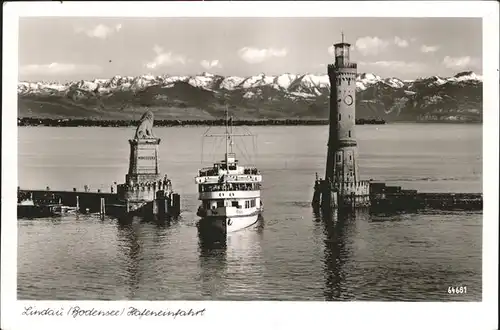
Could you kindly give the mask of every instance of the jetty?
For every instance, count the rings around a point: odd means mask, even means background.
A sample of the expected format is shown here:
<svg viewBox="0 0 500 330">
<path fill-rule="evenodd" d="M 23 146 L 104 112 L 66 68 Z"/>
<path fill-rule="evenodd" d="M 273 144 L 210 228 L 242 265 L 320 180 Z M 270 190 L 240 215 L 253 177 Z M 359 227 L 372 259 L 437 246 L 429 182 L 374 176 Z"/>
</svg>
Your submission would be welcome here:
<svg viewBox="0 0 500 330">
<path fill-rule="evenodd" d="M 129 140 L 130 149 L 129 166 L 128 172 L 125 176 L 125 182 L 121 184 L 112 184 L 111 192 L 91 191 L 85 186 L 83 191 L 74 188 L 70 191 L 51 191 L 50 187 L 43 189 L 22 189 L 18 187 L 17 198 L 18 196 L 17 210 L 19 219 L 25 217 L 31 218 L 62 215 L 70 213 L 99 213 L 102 218 L 106 215 L 122 218 L 126 218 L 135 215 L 150 219 L 164 220 L 180 215 L 180 195 L 174 192 L 171 180 L 165 175 L 161 175 L 159 168 L 159 147 L 161 140 L 153 135 L 152 129 L 154 120 L 152 112 L 148 110 L 142 117 L 133 139 Z"/>
<path fill-rule="evenodd" d="M 350 44 L 345 42 L 342 34 L 342 41 L 334 45 L 335 63 L 328 65 L 328 74 L 331 86 L 330 93 L 329 131 L 325 177 L 320 179 L 316 173 L 312 203 L 313 208 L 320 209 L 330 212 L 334 210 L 352 210 L 366 208 L 375 213 L 414 212 L 424 209 L 457 210 L 477 211 L 483 209 L 483 197 L 481 193 L 420 193 L 415 190 L 406 190 L 399 186 L 389 186 L 382 182 L 375 182 L 371 180 L 361 180 L 358 162 L 358 150 L 356 138 L 356 95 L 355 90 L 356 86 L 357 64 L 350 60 Z"/>
<path fill-rule="evenodd" d="M 481 193 L 426 193 L 415 190 L 406 190 L 399 186 L 388 186 L 384 183 L 380 182 L 368 182 L 368 198 L 369 204 L 366 206 L 371 213 L 380 214 L 405 213 L 429 210 L 460 211 L 481 211 L 483 208 L 483 197 Z M 326 181 L 318 179 L 315 183 L 312 206 L 316 208 L 328 208 L 328 206 L 321 203 L 322 193 L 329 188 L 325 187 Z M 344 199 L 344 203 L 340 205 L 330 205 L 331 208 L 344 209 L 355 209 L 354 197 L 348 200 Z"/>
</svg>

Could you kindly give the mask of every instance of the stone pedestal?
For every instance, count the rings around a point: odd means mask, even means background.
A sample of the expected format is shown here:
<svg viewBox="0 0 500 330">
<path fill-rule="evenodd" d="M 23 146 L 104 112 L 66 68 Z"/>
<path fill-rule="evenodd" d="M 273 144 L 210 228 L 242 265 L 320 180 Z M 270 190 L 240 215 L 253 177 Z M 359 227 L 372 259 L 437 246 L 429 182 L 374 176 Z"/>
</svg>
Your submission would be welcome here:
<svg viewBox="0 0 500 330">
<path fill-rule="evenodd" d="M 117 192 L 121 200 L 125 201 L 127 213 L 136 212 L 141 210 L 152 215 L 162 214 L 167 213 L 172 206 L 171 201 L 173 193 L 171 181 L 166 178 L 161 176 L 159 168 L 159 150 L 160 138 L 145 138 L 143 139 L 135 139 L 129 140 L 130 148 L 129 170 L 125 178 L 125 183 L 117 186 Z"/>
<path fill-rule="evenodd" d="M 138 184 L 152 182 L 156 182 L 160 180 L 159 163 L 159 150 L 160 138 L 152 138 L 150 139 L 137 139 L 129 140 L 130 148 L 129 170 L 125 182 L 130 186 L 134 186 Z"/>
</svg>

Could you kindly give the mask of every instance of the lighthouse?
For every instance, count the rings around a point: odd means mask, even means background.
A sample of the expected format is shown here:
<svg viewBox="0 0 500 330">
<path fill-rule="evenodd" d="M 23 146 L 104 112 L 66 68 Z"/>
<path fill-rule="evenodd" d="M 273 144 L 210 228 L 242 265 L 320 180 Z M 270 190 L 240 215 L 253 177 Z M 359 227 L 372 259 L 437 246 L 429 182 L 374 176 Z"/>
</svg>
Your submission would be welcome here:
<svg viewBox="0 0 500 330">
<path fill-rule="evenodd" d="M 355 129 L 356 111 L 356 84 L 357 64 L 350 61 L 350 44 L 345 41 L 342 33 L 342 41 L 334 45 L 335 63 L 328 65 L 328 73 L 330 85 L 329 130 L 326 168 L 324 180 L 316 179 L 315 192 L 313 203 L 335 208 L 355 208 L 366 207 L 370 205 L 369 189 L 370 185 L 369 181 L 360 180 L 358 161 L 358 152 Z"/>
</svg>

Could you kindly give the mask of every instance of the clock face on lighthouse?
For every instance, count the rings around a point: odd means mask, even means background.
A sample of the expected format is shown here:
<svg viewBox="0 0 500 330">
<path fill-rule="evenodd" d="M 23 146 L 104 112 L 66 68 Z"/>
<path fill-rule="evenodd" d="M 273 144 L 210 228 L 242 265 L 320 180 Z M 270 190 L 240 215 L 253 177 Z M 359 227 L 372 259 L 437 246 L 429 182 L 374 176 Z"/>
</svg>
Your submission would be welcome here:
<svg viewBox="0 0 500 330">
<path fill-rule="evenodd" d="M 353 104 L 353 97 L 351 95 L 347 95 L 344 99 L 344 103 L 349 106 Z"/>
</svg>

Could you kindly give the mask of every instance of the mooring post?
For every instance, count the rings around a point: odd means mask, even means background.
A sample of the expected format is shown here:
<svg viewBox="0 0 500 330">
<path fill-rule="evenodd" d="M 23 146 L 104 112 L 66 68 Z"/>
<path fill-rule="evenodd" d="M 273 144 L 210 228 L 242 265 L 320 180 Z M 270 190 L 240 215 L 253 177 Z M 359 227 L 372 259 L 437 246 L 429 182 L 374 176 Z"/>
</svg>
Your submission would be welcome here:
<svg viewBox="0 0 500 330">
<path fill-rule="evenodd" d="M 153 215 L 155 215 L 158 220 L 164 220 L 167 214 L 166 201 L 167 203 L 168 199 L 163 190 L 158 190 L 155 195 L 155 199 L 153 202 Z"/>
<path fill-rule="evenodd" d="M 173 199 L 172 208 L 172 214 L 179 215 L 180 213 L 180 195 L 176 193 L 174 193 L 171 195 Z"/>
<path fill-rule="evenodd" d="M 162 202 L 163 212 L 165 215 L 169 215 L 171 211 L 170 209 L 171 199 L 172 198 L 171 195 L 166 198 L 164 198 Z"/>
<path fill-rule="evenodd" d="M 316 176 L 316 180 L 314 188 L 313 198 L 312 203 L 313 207 L 316 207 L 320 205 L 321 197 L 322 190 L 321 192 L 322 187 L 317 177 Z"/>
<path fill-rule="evenodd" d="M 80 196 L 76 195 L 76 210 L 79 211 L 79 197 Z"/>
<path fill-rule="evenodd" d="M 152 201 L 152 214 L 154 215 L 158 215 L 159 213 L 159 209 L 158 204 L 160 201 L 161 200 L 157 198 Z"/>
<path fill-rule="evenodd" d="M 104 217 L 105 213 L 105 198 L 101 197 L 100 202 L 100 216 L 103 217 Z"/>
</svg>

